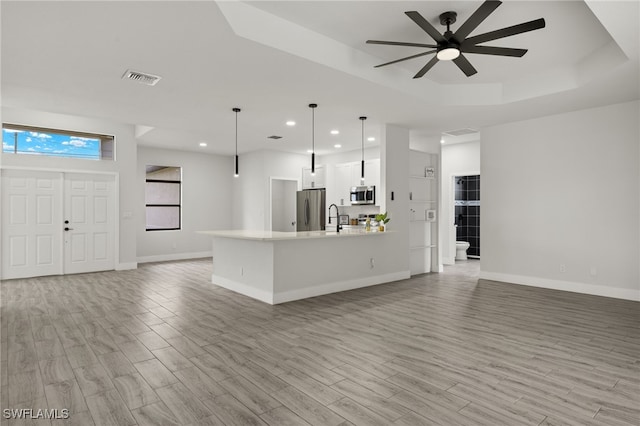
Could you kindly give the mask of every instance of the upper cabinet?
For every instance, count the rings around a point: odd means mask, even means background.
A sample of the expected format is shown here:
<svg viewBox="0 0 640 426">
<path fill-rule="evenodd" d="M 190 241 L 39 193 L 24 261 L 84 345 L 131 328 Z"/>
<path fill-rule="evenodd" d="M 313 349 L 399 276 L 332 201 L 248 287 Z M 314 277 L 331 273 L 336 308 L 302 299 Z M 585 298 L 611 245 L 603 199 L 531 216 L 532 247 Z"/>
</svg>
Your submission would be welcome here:
<svg viewBox="0 0 640 426">
<path fill-rule="evenodd" d="M 352 163 L 343 163 L 337 164 L 333 167 L 334 174 L 333 191 L 330 192 L 333 198 L 332 202 L 340 206 L 351 205 L 350 200 L 350 190 L 352 186 Z"/>
<path fill-rule="evenodd" d="M 351 166 L 350 186 L 374 186 L 378 187 L 380 184 L 380 159 L 375 159 L 371 160 L 365 160 L 365 178 L 363 183 L 361 179 L 361 162 L 346 163 Z"/>
<path fill-rule="evenodd" d="M 373 159 L 371 160 L 365 160 L 365 179 L 363 184 L 361 180 L 361 161 L 335 164 L 330 168 L 331 178 L 327 181 L 331 183 L 327 188 L 327 204 L 334 203 L 339 206 L 351 206 L 350 195 L 351 187 L 356 186 L 376 186 L 376 205 L 379 205 L 380 195 L 380 159 Z"/>
<path fill-rule="evenodd" d="M 321 165 L 315 166 L 315 173 L 313 176 L 311 173 L 311 169 L 310 167 L 302 169 L 302 189 L 307 189 L 326 188 L 325 171 L 325 166 Z"/>
</svg>

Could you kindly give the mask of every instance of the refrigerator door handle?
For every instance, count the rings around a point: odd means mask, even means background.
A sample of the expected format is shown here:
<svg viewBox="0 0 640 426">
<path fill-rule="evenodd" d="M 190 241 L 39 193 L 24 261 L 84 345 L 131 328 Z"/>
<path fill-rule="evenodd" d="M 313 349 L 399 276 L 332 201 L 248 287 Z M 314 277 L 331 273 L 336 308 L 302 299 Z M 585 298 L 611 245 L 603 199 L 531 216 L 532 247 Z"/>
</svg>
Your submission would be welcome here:
<svg viewBox="0 0 640 426">
<path fill-rule="evenodd" d="M 308 198 L 306 199 L 305 200 L 305 224 L 307 227 L 309 223 L 310 211 L 309 206 L 309 202 Z"/>
</svg>

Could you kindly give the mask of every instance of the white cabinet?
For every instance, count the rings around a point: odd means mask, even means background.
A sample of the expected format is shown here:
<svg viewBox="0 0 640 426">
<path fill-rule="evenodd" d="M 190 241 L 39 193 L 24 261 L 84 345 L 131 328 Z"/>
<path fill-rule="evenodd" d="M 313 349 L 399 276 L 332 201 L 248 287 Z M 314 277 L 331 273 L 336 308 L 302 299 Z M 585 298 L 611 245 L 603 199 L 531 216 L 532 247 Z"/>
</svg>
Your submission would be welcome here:
<svg viewBox="0 0 640 426">
<path fill-rule="evenodd" d="M 363 183 L 361 179 L 361 162 L 347 163 L 351 165 L 351 186 L 357 186 L 361 185 L 368 186 L 373 186 L 380 187 L 380 159 L 374 159 L 372 160 L 365 160 L 365 178 Z"/>
<path fill-rule="evenodd" d="M 313 176 L 311 173 L 311 169 L 310 167 L 302 169 L 302 189 L 326 188 L 325 177 L 325 167 L 321 165 L 315 167 L 315 173 Z"/>
<path fill-rule="evenodd" d="M 350 205 L 350 190 L 353 185 L 352 182 L 352 163 L 343 163 L 339 164 L 336 164 L 333 170 L 335 174 L 334 185 L 334 189 L 335 199 L 332 201 L 339 206 Z"/>
<path fill-rule="evenodd" d="M 378 193 L 380 189 L 380 159 L 374 159 L 372 160 L 365 160 L 365 180 L 364 184 L 367 186 L 375 186 Z M 378 194 L 376 194 L 376 200 L 379 200 Z M 378 205 L 378 202 L 375 203 Z"/>
<path fill-rule="evenodd" d="M 351 205 L 350 198 L 350 193 L 351 187 L 363 185 L 376 187 L 376 205 L 379 205 L 380 177 L 380 159 L 365 160 L 365 180 L 362 184 L 361 177 L 361 162 L 349 162 L 336 164 L 331 170 L 333 177 L 331 180 L 332 190 L 327 192 L 331 194 L 331 202 L 340 206 Z"/>
<path fill-rule="evenodd" d="M 438 238 L 437 212 L 438 204 L 438 183 L 436 168 L 438 155 L 412 151 L 410 161 L 409 195 L 410 221 L 410 269 L 412 275 L 429 272 L 438 268 L 437 242 Z"/>
<path fill-rule="evenodd" d="M 361 161 L 353 162 L 339 163 L 332 166 L 323 166 L 327 171 L 327 176 L 323 181 L 327 186 L 327 205 L 334 203 L 339 206 L 351 206 L 350 193 L 351 187 L 363 185 L 376 187 L 376 205 L 379 206 L 380 194 L 380 159 L 374 159 L 370 160 L 365 160 L 365 180 L 363 184 L 361 181 Z M 318 168 L 316 168 L 316 175 L 318 175 Z M 303 176 L 303 186 L 304 184 L 304 174 Z"/>
</svg>

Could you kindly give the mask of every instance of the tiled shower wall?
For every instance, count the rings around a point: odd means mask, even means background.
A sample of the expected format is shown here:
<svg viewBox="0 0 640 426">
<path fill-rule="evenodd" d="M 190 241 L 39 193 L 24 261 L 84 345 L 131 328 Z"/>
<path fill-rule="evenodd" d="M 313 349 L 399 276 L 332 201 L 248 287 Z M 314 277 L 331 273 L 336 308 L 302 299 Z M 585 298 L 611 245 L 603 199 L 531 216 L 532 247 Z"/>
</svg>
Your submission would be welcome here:
<svg viewBox="0 0 640 426">
<path fill-rule="evenodd" d="M 466 241 L 470 243 L 470 248 L 466 251 L 469 256 L 480 257 L 480 175 L 473 176 L 455 176 L 455 209 L 456 241 Z"/>
</svg>

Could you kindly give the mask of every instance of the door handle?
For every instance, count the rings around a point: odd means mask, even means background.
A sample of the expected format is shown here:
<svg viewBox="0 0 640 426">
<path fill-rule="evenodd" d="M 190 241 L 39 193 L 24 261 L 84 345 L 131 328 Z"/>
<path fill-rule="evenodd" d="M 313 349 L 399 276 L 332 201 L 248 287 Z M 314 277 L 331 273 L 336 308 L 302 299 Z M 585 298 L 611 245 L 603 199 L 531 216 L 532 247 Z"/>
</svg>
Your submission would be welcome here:
<svg viewBox="0 0 640 426">
<path fill-rule="evenodd" d="M 305 225 L 308 225 L 310 217 L 309 199 L 305 199 Z"/>
<path fill-rule="evenodd" d="M 69 231 L 74 229 L 72 228 L 66 227 L 65 226 L 64 231 Z"/>
</svg>

